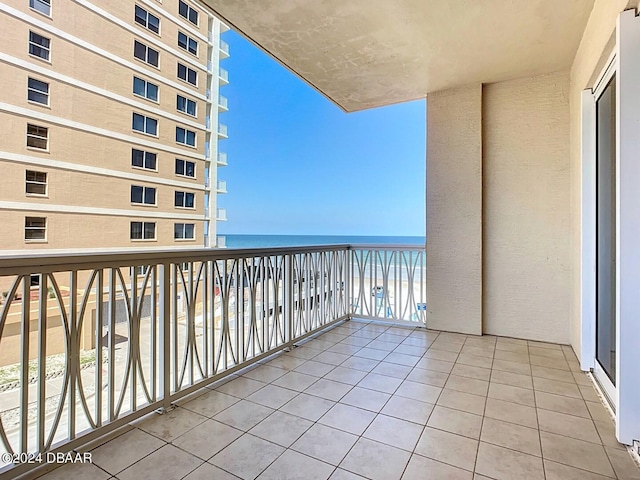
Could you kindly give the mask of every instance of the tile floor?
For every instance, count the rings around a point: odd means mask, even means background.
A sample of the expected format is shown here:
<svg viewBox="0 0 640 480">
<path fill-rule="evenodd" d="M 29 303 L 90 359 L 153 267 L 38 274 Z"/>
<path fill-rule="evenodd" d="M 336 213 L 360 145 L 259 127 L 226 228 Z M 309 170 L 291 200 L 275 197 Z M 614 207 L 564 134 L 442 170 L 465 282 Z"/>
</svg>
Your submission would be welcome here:
<svg viewBox="0 0 640 480">
<path fill-rule="evenodd" d="M 40 478 L 44 479 L 197 480 L 212 479 L 308 480 L 539 479 L 640 479 L 640 472 L 623 446 L 615 441 L 612 421 L 569 347 L 507 338 L 479 337 L 387 326 L 354 320 L 343 324 L 290 351 L 183 399 L 174 411 L 137 420 L 123 434 L 93 449 L 94 465 L 67 465 Z"/>
</svg>

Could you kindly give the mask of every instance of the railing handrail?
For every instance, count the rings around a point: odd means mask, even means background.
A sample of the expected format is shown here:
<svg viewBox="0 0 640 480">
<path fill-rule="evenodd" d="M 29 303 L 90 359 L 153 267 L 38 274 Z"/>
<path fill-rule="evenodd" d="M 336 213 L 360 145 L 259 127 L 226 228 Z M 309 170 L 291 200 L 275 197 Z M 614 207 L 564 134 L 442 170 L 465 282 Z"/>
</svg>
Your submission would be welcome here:
<svg viewBox="0 0 640 480">
<path fill-rule="evenodd" d="M 424 250 L 425 246 L 417 245 L 357 244 L 327 244 L 323 245 L 268 247 L 242 248 L 228 248 L 222 251 L 205 248 L 187 249 L 170 249 L 149 251 L 148 249 L 132 250 L 124 252 L 111 252 L 61 253 L 39 252 L 26 255 L 16 255 L 0 256 L 0 276 L 28 273 L 37 269 L 39 273 L 46 273 L 63 270 L 78 270 L 111 267 L 126 265 L 135 266 L 159 263 L 232 259 L 247 256 L 256 256 L 275 255 L 287 253 L 294 254 L 336 250 L 390 250 L 419 251 Z"/>
</svg>

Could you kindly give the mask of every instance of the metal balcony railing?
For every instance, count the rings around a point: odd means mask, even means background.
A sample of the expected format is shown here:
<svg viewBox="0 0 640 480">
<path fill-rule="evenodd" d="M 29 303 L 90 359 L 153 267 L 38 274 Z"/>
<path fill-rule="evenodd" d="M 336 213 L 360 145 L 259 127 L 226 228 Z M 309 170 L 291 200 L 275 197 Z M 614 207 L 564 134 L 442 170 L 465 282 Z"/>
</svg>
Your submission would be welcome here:
<svg viewBox="0 0 640 480">
<path fill-rule="evenodd" d="M 225 221 L 227 220 L 226 209 L 220 208 L 218 208 L 216 212 L 216 220 L 221 221 Z"/>
<path fill-rule="evenodd" d="M 222 58 L 226 58 L 230 56 L 229 47 L 228 43 L 223 40 L 220 40 L 220 57 Z"/>
<path fill-rule="evenodd" d="M 229 74 L 227 70 L 223 68 L 220 68 L 219 71 L 219 75 L 220 83 L 225 85 L 229 83 Z"/>
<path fill-rule="evenodd" d="M 0 454 L 0 478 L 12 478 L 37 466 L 38 462 L 9 464 L 7 458 L 31 458 L 54 451 L 68 451 L 158 409 L 169 409 L 179 398 L 285 348 L 333 324 L 355 316 L 425 326 L 426 271 L 424 247 L 335 245 L 329 246 L 252 249 L 204 249 L 61 255 L 35 254 L 0 258 L 0 372 L 0 419 Z M 39 275 L 39 286 L 31 286 L 32 275 Z"/>
<path fill-rule="evenodd" d="M 226 124 L 219 123 L 218 126 L 218 136 L 223 138 L 227 138 L 228 136 L 228 129 Z"/>
<path fill-rule="evenodd" d="M 218 103 L 219 109 L 226 111 L 228 110 L 228 98 L 221 95 L 220 94 Z"/>
<path fill-rule="evenodd" d="M 227 193 L 227 186 L 226 181 L 218 181 L 217 184 L 217 193 Z"/>
<path fill-rule="evenodd" d="M 217 160 L 217 164 L 221 166 L 226 166 L 228 165 L 227 160 L 227 156 L 226 152 L 219 152 L 218 155 Z"/>
</svg>

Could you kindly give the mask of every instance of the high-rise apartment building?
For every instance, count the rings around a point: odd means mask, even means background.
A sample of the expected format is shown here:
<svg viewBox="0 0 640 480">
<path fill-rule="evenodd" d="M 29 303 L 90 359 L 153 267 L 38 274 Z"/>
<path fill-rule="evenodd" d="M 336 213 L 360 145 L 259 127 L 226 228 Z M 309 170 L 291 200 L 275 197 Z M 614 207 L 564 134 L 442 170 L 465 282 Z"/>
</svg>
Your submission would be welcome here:
<svg viewBox="0 0 640 480">
<path fill-rule="evenodd" d="M 219 122 L 219 113 L 227 111 L 227 99 L 220 95 L 220 87 L 228 83 L 228 74 L 219 64 L 228 54 L 228 46 L 219 36 L 229 28 L 192 0 L 0 0 L 0 22 L 3 40 L 0 51 L 0 250 L 47 249 L 101 249 L 205 247 L 221 246 L 216 234 L 216 222 L 227 218 L 224 210 L 217 208 L 216 194 L 226 192 L 226 183 L 218 180 L 217 167 L 226 164 L 226 155 L 218 149 L 218 140 L 226 138 L 226 126 Z"/>
</svg>

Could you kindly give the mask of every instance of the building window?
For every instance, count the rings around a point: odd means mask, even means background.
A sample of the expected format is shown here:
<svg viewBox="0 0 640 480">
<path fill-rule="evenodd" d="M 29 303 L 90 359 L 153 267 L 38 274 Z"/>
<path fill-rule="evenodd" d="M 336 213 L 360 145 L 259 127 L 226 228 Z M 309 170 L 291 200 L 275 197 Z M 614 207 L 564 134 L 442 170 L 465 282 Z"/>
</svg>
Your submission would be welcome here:
<svg viewBox="0 0 640 480">
<path fill-rule="evenodd" d="M 48 128 L 31 124 L 27 124 L 27 147 L 43 150 L 48 150 Z"/>
<path fill-rule="evenodd" d="M 195 86 L 197 85 L 197 73 L 195 70 L 191 69 L 180 63 L 178 63 L 178 78 L 179 78 Z"/>
<path fill-rule="evenodd" d="M 51 15 L 51 0 L 29 0 L 29 4 L 30 8 L 50 17 Z"/>
<path fill-rule="evenodd" d="M 134 57 L 158 68 L 159 62 L 159 52 L 136 40 L 134 42 Z"/>
<path fill-rule="evenodd" d="M 26 194 L 33 195 L 47 195 L 47 173 L 35 171 L 27 170 L 26 173 Z"/>
<path fill-rule="evenodd" d="M 135 8 L 135 22 L 150 30 L 155 33 L 159 33 L 160 23 L 160 19 L 142 8 L 136 5 Z"/>
<path fill-rule="evenodd" d="M 179 239 L 186 239 L 191 240 L 195 239 L 195 225 L 187 223 L 174 223 L 174 239 L 178 240 Z"/>
<path fill-rule="evenodd" d="M 133 76 L 133 92 L 134 94 L 156 102 L 158 101 L 158 91 L 159 87 L 156 85 L 143 79 Z"/>
<path fill-rule="evenodd" d="M 25 241 L 41 241 L 46 240 L 46 217 L 25 217 Z"/>
<path fill-rule="evenodd" d="M 155 153 L 140 150 L 136 149 L 132 149 L 132 166 L 146 169 L 151 170 L 157 170 L 157 154 Z"/>
<path fill-rule="evenodd" d="M 49 84 L 33 78 L 28 78 L 28 101 L 45 105 L 49 106 Z"/>
<path fill-rule="evenodd" d="M 175 171 L 176 175 L 178 175 L 195 178 L 195 164 L 196 163 L 180 159 L 175 159 Z"/>
<path fill-rule="evenodd" d="M 185 34 L 181 32 L 178 32 L 178 45 L 182 48 L 197 56 L 198 54 L 198 42 Z"/>
<path fill-rule="evenodd" d="M 156 240 L 156 222 L 131 222 L 130 227 L 130 240 Z"/>
<path fill-rule="evenodd" d="M 40 286 L 41 276 L 40 274 L 34 274 L 30 275 L 30 286 L 33 287 L 38 287 Z"/>
<path fill-rule="evenodd" d="M 194 202 L 195 194 L 189 192 L 175 191 L 175 206 L 183 208 L 195 208 Z"/>
<path fill-rule="evenodd" d="M 156 188 L 131 185 L 131 203 L 138 204 L 152 205 L 156 205 Z"/>
<path fill-rule="evenodd" d="M 177 143 L 195 147 L 196 143 L 196 133 L 193 131 L 187 130 L 181 127 L 176 127 L 176 141 Z"/>
<path fill-rule="evenodd" d="M 188 5 L 183 1 L 179 0 L 179 14 L 184 18 L 188 20 L 193 24 L 197 26 L 198 24 L 198 11 Z"/>
<path fill-rule="evenodd" d="M 29 54 L 43 59 L 49 61 L 50 57 L 50 39 L 40 35 L 34 32 L 30 31 L 29 40 Z"/>
<path fill-rule="evenodd" d="M 141 114 L 133 113 L 133 117 L 132 126 L 133 130 L 151 135 L 157 136 L 157 127 L 158 121 L 150 117 L 147 117 Z"/>
<path fill-rule="evenodd" d="M 192 116 L 196 117 L 196 101 L 192 100 L 177 94 L 177 110 L 185 113 Z"/>
</svg>

